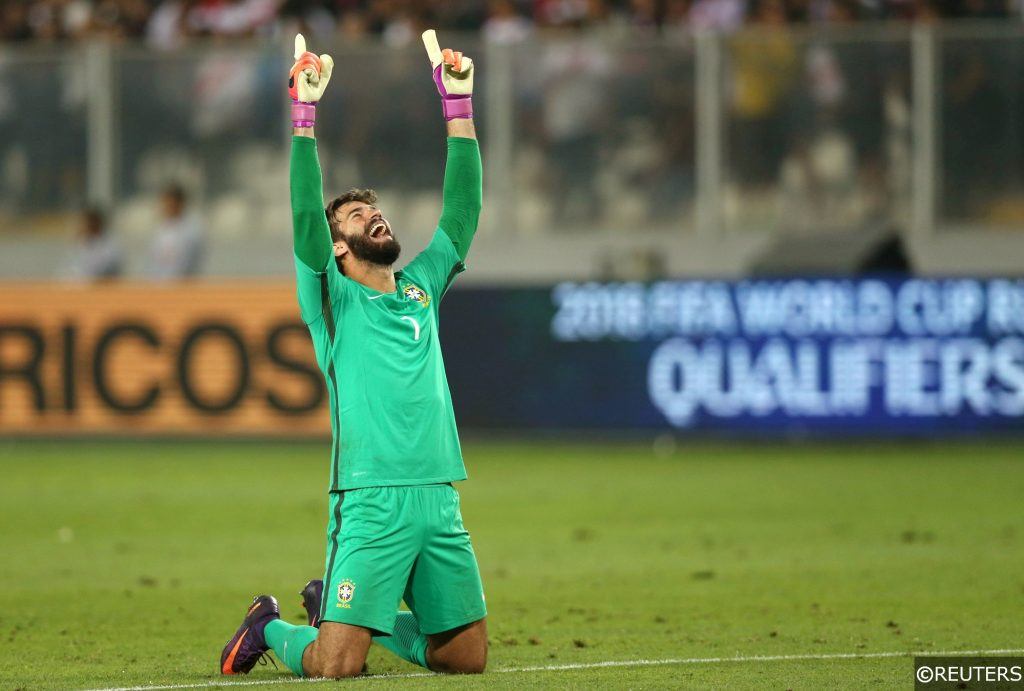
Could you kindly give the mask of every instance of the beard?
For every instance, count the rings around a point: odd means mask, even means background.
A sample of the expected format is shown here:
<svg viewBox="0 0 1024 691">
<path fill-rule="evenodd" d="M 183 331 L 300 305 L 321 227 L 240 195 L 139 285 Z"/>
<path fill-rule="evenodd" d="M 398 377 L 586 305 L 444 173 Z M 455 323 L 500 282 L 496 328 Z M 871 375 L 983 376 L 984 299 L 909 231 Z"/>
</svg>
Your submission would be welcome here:
<svg viewBox="0 0 1024 691">
<path fill-rule="evenodd" d="M 381 266 L 392 266 L 400 256 L 401 246 L 397 239 L 391 235 L 382 241 L 372 240 L 366 233 L 343 237 L 352 255 L 357 259 Z"/>
</svg>

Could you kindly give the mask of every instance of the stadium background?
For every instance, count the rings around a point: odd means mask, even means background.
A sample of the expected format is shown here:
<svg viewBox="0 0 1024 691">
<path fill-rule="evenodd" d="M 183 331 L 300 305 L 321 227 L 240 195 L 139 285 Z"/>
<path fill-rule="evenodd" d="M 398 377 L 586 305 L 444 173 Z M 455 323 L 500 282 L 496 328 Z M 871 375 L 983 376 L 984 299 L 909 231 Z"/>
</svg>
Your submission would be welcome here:
<svg viewBox="0 0 1024 691">
<path fill-rule="evenodd" d="M 441 338 L 472 480 L 462 488 L 465 514 L 478 546 L 492 614 L 492 667 L 509 670 L 507 684 L 651 686 L 907 686 L 914 651 L 1010 650 L 1019 646 L 1022 591 L 1020 430 L 1024 404 L 1024 151 L 1021 6 L 992 0 L 562 0 L 449 2 L 226 0 L 7 0 L 0 9 L 0 535 L 11 561 L 0 573 L 0 682 L 22 689 L 207 683 L 214 654 L 254 588 L 289 593 L 319 570 L 328 434 L 325 393 L 294 303 L 288 198 L 289 129 L 282 80 L 295 30 L 339 65 L 322 106 L 317 135 L 328 196 L 356 184 L 374 186 L 409 256 L 428 240 L 439 214 L 444 132 L 417 35 L 430 26 L 480 68 L 475 102 L 485 170 L 484 212 L 467 271 L 446 298 Z M 26 662 L 60 645 L 68 665 L 40 670 Z M 231 528 L 240 505 L 263 507 L 243 536 Z M 375 652 L 370 671 L 390 675 L 411 670 Z M 160 261 L 178 242 L 190 257 L 173 272 Z"/>
</svg>

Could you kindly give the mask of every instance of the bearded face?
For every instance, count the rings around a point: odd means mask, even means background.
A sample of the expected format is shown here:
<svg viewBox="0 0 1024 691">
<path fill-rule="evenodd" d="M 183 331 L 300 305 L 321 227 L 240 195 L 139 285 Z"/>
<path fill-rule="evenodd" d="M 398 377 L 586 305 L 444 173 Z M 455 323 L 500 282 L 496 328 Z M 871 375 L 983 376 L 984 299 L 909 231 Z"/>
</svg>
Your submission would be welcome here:
<svg viewBox="0 0 1024 691">
<path fill-rule="evenodd" d="M 351 206 L 345 205 L 340 211 L 341 236 L 354 258 L 376 265 L 389 266 L 394 264 L 400 255 L 401 247 L 394 235 L 389 222 L 384 218 L 376 207 L 361 203 L 355 203 Z"/>
<path fill-rule="evenodd" d="M 355 258 L 374 264 L 385 266 L 392 266 L 400 256 L 401 248 L 400 244 L 394 236 L 389 223 L 383 217 L 379 217 L 368 224 L 367 228 L 362 232 L 342 233 L 350 251 Z"/>
</svg>

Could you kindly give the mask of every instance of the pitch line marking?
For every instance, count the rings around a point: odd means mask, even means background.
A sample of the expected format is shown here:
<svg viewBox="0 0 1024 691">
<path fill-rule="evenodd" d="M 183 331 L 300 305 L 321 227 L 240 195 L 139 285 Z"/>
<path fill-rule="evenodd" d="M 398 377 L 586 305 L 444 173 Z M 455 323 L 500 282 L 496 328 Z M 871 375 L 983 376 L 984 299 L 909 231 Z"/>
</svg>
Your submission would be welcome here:
<svg viewBox="0 0 1024 691">
<path fill-rule="evenodd" d="M 624 667 L 639 667 L 673 665 L 689 665 L 727 663 L 854 659 L 871 659 L 928 656 L 951 657 L 968 656 L 1015 655 L 1024 654 L 1024 648 L 1017 649 L 962 650 L 956 651 L 894 651 L 870 653 L 821 653 L 778 655 L 760 655 L 725 657 L 709 657 L 625 660 L 511 668 L 488 669 L 487 674 L 542 672 L 547 671 L 564 671 Z M 321 678 L 293 678 L 285 679 L 238 681 L 212 681 L 203 683 L 164 685 L 153 685 L 91 689 L 87 691 L 168 691 L 181 689 L 262 686 L 276 684 L 296 684 L 324 682 L 329 680 Z M 429 672 L 413 673 L 372 675 L 350 679 L 350 682 L 439 676 Z"/>
</svg>

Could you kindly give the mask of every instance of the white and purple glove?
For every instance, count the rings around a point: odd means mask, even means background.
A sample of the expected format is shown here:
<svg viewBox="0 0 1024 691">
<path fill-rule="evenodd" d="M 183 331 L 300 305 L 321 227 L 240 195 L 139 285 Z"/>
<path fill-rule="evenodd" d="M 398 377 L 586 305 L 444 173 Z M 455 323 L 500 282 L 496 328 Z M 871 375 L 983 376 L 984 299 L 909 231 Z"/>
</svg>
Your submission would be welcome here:
<svg viewBox="0 0 1024 691">
<path fill-rule="evenodd" d="M 462 52 L 449 49 L 441 50 L 434 29 L 423 32 L 422 39 L 432 66 L 434 80 L 442 100 L 443 112 L 446 122 L 457 118 L 472 118 L 473 62 L 469 57 L 464 57 Z"/>
<path fill-rule="evenodd" d="M 306 42 L 301 32 L 295 36 L 294 63 L 289 74 L 289 95 L 292 99 L 291 116 L 293 127 L 313 127 L 315 123 L 315 106 L 322 96 L 333 72 L 333 59 L 327 54 L 318 56 L 306 50 Z"/>
</svg>

